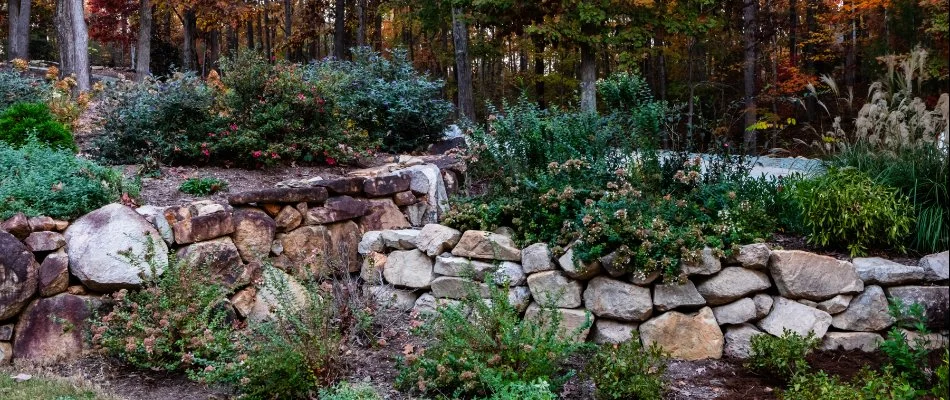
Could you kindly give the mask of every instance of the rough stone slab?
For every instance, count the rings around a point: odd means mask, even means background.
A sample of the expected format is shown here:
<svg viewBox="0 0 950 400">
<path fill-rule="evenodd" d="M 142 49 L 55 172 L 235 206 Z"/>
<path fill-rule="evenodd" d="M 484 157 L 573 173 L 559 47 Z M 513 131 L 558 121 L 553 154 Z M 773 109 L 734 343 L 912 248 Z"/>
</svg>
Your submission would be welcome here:
<svg viewBox="0 0 950 400">
<path fill-rule="evenodd" d="M 48 298 L 40 298 L 29 305 L 24 311 L 16 327 L 13 346 L 15 355 L 18 360 L 28 361 L 35 364 L 49 364 L 78 357 L 82 352 L 84 343 L 83 336 L 87 322 L 92 313 L 96 300 L 64 293 Z"/>
<path fill-rule="evenodd" d="M 434 278 L 432 260 L 419 250 L 415 249 L 406 251 L 395 251 L 389 254 L 383 273 L 386 281 L 394 285 L 415 288 L 428 288 Z"/>
<path fill-rule="evenodd" d="M 0 225 L 0 229 L 9 233 L 19 239 L 27 237 L 32 231 L 28 219 L 24 213 L 16 213 Z"/>
<path fill-rule="evenodd" d="M 737 255 L 736 256 L 736 261 L 743 267 L 752 269 L 761 270 L 766 269 L 771 255 L 771 250 L 766 244 L 760 243 L 741 246 Z"/>
<path fill-rule="evenodd" d="M 821 345 L 821 349 L 827 351 L 841 350 L 846 351 L 851 351 L 874 352 L 878 350 L 880 344 L 885 339 L 880 335 L 875 333 L 861 332 L 828 332 L 824 338 Z"/>
<path fill-rule="evenodd" d="M 168 264 L 168 248 L 158 231 L 139 214 L 129 207 L 115 203 L 103 207 L 85 215 L 72 223 L 65 232 L 70 271 L 87 287 L 95 291 L 109 292 L 123 288 L 134 288 L 140 285 L 142 281 L 139 268 L 129 263 L 122 255 L 126 254 L 143 262 L 150 243 L 154 256 L 152 262 L 157 272 L 162 273 Z"/>
<path fill-rule="evenodd" d="M 897 285 L 917 283 L 923 280 L 925 273 L 924 269 L 920 267 L 903 265 L 892 261 L 877 257 L 869 258 L 854 258 L 852 262 L 859 276 L 863 281 L 865 285 L 875 284 L 888 285 Z"/>
<path fill-rule="evenodd" d="M 639 340 L 639 333 L 637 330 L 639 324 L 636 323 L 622 322 L 605 319 L 598 319 L 594 324 L 592 335 L 592 342 L 599 344 L 618 344 L 633 340 Z"/>
<path fill-rule="evenodd" d="M 28 223 L 32 232 L 47 231 L 52 231 L 57 230 L 57 221 L 52 218 L 48 216 L 38 216 L 29 218 Z"/>
<path fill-rule="evenodd" d="M 41 264 L 38 271 L 38 284 L 39 294 L 44 297 L 52 296 L 66 291 L 69 283 L 68 256 L 63 249 L 47 256 Z"/>
<path fill-rule="evenodd" d="M 888 314 L 888 303 L 882 288 L 876 285 L 866 286 L 864 291 L 852 300 L 846 310 L 833 317 L 832 326 L 841 330 L 849 331 L 872 332 L 885 330 L 896 321 Z"/>
<path fill-rule="evenodd" d="M 227 286 L 239 286 L 250 283 L 251 273 L 241 259 L 238 249 L 230 238 L 225 237 L 212 240 L 196 243 L 180 248 L 177 253 L 178 259 L 186 264 L 191 268 L 198 270 L 203 269 L 208 271 L 215 281 Z"/>
<path fill-rule="evenodd" d="M 372 199 L 368 200 L 369 206 L 369 210 L 364 216 L 359 219 L 359 224 L 363 231 L 399 229 L 409 228 L 411 225 L 407 218 L 391 199 L 385 198 L 380 199 Z"/>
<path fill-rule="evenodd" d="M 755 319 L 757 314 L 756 304 L 751 298 L 743 298 L 732 303 L 712 308 L 717 321 L 721 325 L 728 325 L 741 324 Z"/>
<path fill-rule="evenodd" d="M 255 203 L 296 203 L 300 202 L 313 203 L 322 203 L 327 200 L 328 192 L 326 188 L 317 186 L 318 187 L 286 188 L 277 188 L 261 189 L 238 193 L 234 193 L 228 196 L 228 202 L 232 205 L 241 205 Z"/>
<path fill-rule="evenodd" d="M 573 249 L 568 249 L 558 260 L 559 265 L 566 275 L 574 279 L 583 280 L 588 280 L 600 274 L 602 267 L 600 261 L 596 260 L 586 263 L 574 257 Z"/>
<path fill-rule="evenodd" d="M 817 304 L 816 307 L 820 310 L 827 312 L 832 315 L 840 313 L 846 310 L 850 304 L 854 296 L 852 295 L 838 295 L 830 299 Z"/>
<path fill-rule="evenodd" d="M 652 316 L 653 306 L 649 289 L 601 276 L 592 279 L 584 293 L 584 299 L 585 307 L 597 316 L 607 318 L 624 321 L 642 321 Z"/>
<path fill-rule="evenodd" d="M 232 214 L 224 211 L 220 211 L 205 215 L 197 216 L 185 221 L 176 222 L 173 226 L 174 235 L 176 243 L 182 245 L 213 239 L 231 234 L 235 231 L 235 227 Z"/>
<path fill-rule="evenodd" d="M 724 347 L 723 352 L 726 357 L 737 359 L 745 359 L 749 358 L 751 351 L 751 341 L 753 336 L 764 334 L 764 333 L 751 324 L 746 323 L 739 325 L 726 326 L 724 336 Z"/>
<path fill-rule="evenodd" d="M 374 252 L 385 252 L 385 247 L 382 240 L 382 231 L 368 231 L 363 234 L 358 245 L 358 250 L 359 254 L 364 255 Z"/>
<path fill-rule="evenodd" d="M 416 248 L 416 239 L 420 234 L 420 230 L 416 229 L 399 229 L 397 230 L 387 230 L 381 231 L 381 239 L 385 248 L 387 249 L 402 250 L 410 250 Z"/>
<path fill-rule="evenodd" d="M 0 325 L 0 341 L 6 342 L 11 340 L 13 336 L 14 330 L 14 324 L 8 323 L 9 324 Z"/>
<path fill-rule="evenodd" d="M 950 279 L 950 251 L 946 251 L 939 253 L 931 254 L 922 258 L 919 262 L 919 266 L 923 268 L 925 272 L 925 278 L 929 281 L 945 281 Z"/>
<path fill-rule="evenodd" d="M 39 266 L 29 248 L 9 233 L 0 230 L 0 321 L 8 319 L 17 315 L 37 290 Z"/>
<path fill-rule="evenodd" d="M 50 231 L 33 231 L 23 242 L 35 252 L 43 252 L 54 251 L 63 247 L 66 243 L 65 237 L 61 233 Z"/>
<path fill-rule="evenodd" d="M 327 267 L 331 245 L 329 230 L 326 226 L 319 225 L 317 226 L 303 226 L 279 237 L 280 244 L 283 249 L 282 256 L 287 258 L 290 264 L 301 269 L 306 268 L 316 275 L 324 275 L 328 272 Z"/>
<path fill-rule="evenodd" d="M 297 209 L 288 205 L 280 209 L 278 213 L 276 213 L 275 220 L 276 227 L 278 232 L 288 232 L 293 230 L 300 226 L 303 221 L 303 217 Z"/>
<path fill-rule="evenodd" d="M 360 195 L 362 193 L 366 178 L 356 176 L 358 177 L 346 177 L 334 179 L 316 181 L 312 185 L 326 188 L 329 193 L 341 195 Z"/>
<path fill-rule="evenodd" d="M 396 205 L 401 207 L 411 205 L 420 201 L 413 192 L 409 191 L 404 192 L 400 192 L 393 195 L 393 200 Z"/>
<path fill-rule="evenodd" d="M 366 284 L 373 285 L 381 285 L 383 282 L 382 271 L 388 259 L 388 255 L 377 252 L 371 252 L 364 256 L 360 272 L 360 277 Z"/>
<path fill-rule="evenodd" d="M 864 288 L 863 282 L 858 275 L 853 264 L 830 257 L 797 250 L 777 250 L 772 252 L 769 265 L 769 270 L 781 296 L 792 299 L 806 299 L 814 301 L 822 301 L 840 294 L 860 293 Z"/>
<path fill-rule="evenodd" d="M 792 300 L 781 297 L 776 297 L 771 312 L 757 324 L 759 328 L 775 336 L 782 336 L 785 328 L 805 337 L 809 332 L 813 332 L 817 338 L 823 338 L 832 322 L 832 317 L 826 312 L 804 305 Z"/>
<path fill-rule="evenodd" d="M 413 244 L 422 251 L 431 257 L 447 252 L 454 248 L 461 238 L 461 232 L 455 229 L 445 226 L 437 224 L 426 224 L 419 232 L 417 237 L 414 239 Z"/>
<path fill-rule="evenodd" d="M 559 314 L 560 323 L 558 327 L 557 333 L 560 338 L 580 342 L 585 342 L 596 319 L 592 316 L 589 311 L 582 309 L 577 309 L 555 308 L 553 311 Z M 526 310 L 524 318 L 528 320 L 533 321 L 546 329 L 550 329 L 552 322 L 551 315 L 552 309 L 548 308 L 543 308 L 537 303 L 531 303 Z"/>
<path fill-rule="evenodd" d="M 537 272 L 552 270 L 556 268 L 552 260 L 553 257 L 547 243 L 535 243 L 523 249 L 521 261 L 524 272 L 530 274 Z"/>
<path fill-rule="evenodd" d="M 653 296 L 653 302 L 658 312 L 663 312 L 677 308 L 700 307 L 706 305 L 706 301 L 696 288 L 692 281 L 687 280 L 685 284 L 659 284 L 654 287 Z"/>
<path fill-rule="evenodd" d="M 632 283 L 639 286 L 648 286 L 657 280 L 660 276 L 660 271 L 656 270 L 648 273 L 641 271 L 636 270 L 631 273 L 629 280 Z"/>
<path fill-rule="evenodd" d="M 276 222 L 263 211 L 250 208 L 242 208 L 234 211 L 233 218 L 235 229 L 232 239 L 240 254 L 243 261 L 248 262 L 261 262 L 268 256 L 276 231 Z"/>
<path fill-rule="evenodd" d="M 699 275 L 706 276 L 714 274 L 722 270 L 721 260 L 713 254 L 713 249 L 706 247 L 702 250 L 701 259 L 695 262 L 681 262 L 680 267 L 683 272 L 688 275 Z"/>
<path fill-rule="evenodd" d="M 458 243 L 452 251 L 452 255 L 463 257 L 504 261 L 515 261 L 517 262 L 521 260 L 521 250 L 517 247 L 512 239 L 506 236 L 486 231 L 482 231 L 470 230 L 463 233 Z"/>
<path fill-rule="evenodd" d="M 491 294 L 488 285 L 475 282 L 469 279 L 456 277 L 442 276 L 431 281 L 431 294 L 437 298 L 462 299 L 467 298 L 473 289 L 481 298 L 489 298 Z"/>
<path fill-rule="evenodd" d="M 389 175 L 366 179 L 363 186 L 363 192 L 369 197 L 379 197 L 388 196 L 400 192 L 410 190 L 410 177 L 401 175 Z"/>
<path fill-rule="evenodd" d="M 385 285 L 381 286 L 364 286 L 363 290 L 375 300 L 377 304 L 385 308 L 401 311 L 408 311 L 413 308 L 420 295 L 413 291 L 397 289 Z"/>
<path fill-rule="evenodd" d="M 493 282 L 497 285 L 502 286 L 507 285 L 511 287 L 524 285 L 526 281 L 526 276 L 522 269 L 521 265 L 510 261 L 502 261 L 495 269 L 491 276 Z"/>
<path fill-rule="evenodd" d="M 485 274 L 495 270 L 494 265 L 486 262 L 460 257 L 455 257 L 448 254 L 444 254 L 436 257 L 434 267 L 434 273 L 445 276 L 464 277 L 468 277 L 483 281 Z"/>
<path fill-rule="evenodd" d="M 582 297 L 583 287 L 581 283 L 575 280 L 568 278 L 559 271 L 545 271 L 532 274 L 527 277 L 527 283 L 530 290 L 531 294 L 535 301 L 546 307 L 574 308 L 582 306 Z"/>
<path fill-rule="evenodd" d="M 715 359 L 721 358 L 723 353 L 724 337 L 710 307 L 705 307 L 693 314 L 685 314 L 674 311 L 668 312 L 641 324 L 639 328 L 641 340 L 646 347 L 656 343 L 670 354 L 673 358 L 686 360 Z"/>
<path fill-rule="evenodd" d="M 698 290 L 710 305 L 719 305 L 726 304 L 750 294 L 768 289 L 771 285 L 769 278 L 766 274 L 762 272 L 741 267 L 727 267 L 711 278 L 701 283 L 697 286 Z"/>
<path fill-rule="evenodd" d="M 365 200 L 359 199 L 355 199 L 349 196 L 338 196 L 327 199 L 323 207 L 313 207 L 308 209 L 306 213 L 306 223 L 312 225 L 328 224 L 362 217 L 370 212 L 370 203 Z"/>
<path fill-rule="evenodd" d="M 950 327 L 950 312 L 948 312 L 950 300 L 950 287 L 946 286 L 901 286 L 897 287 L 892 287 L 887 289 L 887 296 L 892 299 L 898 299 L 906 305 L 918 303 L 924 308 L 924 314 L 928 321 L 927 325 L 932 328 L 943 329 Z"/>
<path fill-rule="evenodd" d="M 763 294 L 757 294 L 753 297 L 753 301 L 756 307 L 756 319 L 760 319 L 765 317 L 771 311 L 774 301 L 772 297 L 766 294 L 762 293 Z"/>
</svg>

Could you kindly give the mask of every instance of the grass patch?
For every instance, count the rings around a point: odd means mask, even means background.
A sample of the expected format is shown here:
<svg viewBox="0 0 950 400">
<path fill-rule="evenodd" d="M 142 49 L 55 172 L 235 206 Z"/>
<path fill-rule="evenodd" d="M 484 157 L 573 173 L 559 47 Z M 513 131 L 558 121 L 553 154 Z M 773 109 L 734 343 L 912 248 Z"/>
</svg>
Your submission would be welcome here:
<svg viewBox="0 0 950 400">
<path fill-rule="evenodd" d="M 27 381 L 17 382 L 13 379 L 8 371 L 0 370 L 0 398 L 7 400 L 113 400 L 117 397 L 104 394 L 86 384 L 70 382 L 64 379 L 35 376 Z"/>
</svg>

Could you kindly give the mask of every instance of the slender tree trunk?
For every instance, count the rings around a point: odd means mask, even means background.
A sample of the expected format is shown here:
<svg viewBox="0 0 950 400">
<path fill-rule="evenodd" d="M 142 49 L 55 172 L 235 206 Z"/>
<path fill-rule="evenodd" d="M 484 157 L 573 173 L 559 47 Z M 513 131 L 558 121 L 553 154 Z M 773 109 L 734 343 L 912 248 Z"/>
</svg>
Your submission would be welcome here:
<svg viewBox="0 0 950 400">
<path fill-rule="evenodd" d="M 452 7 L 452 33 L 455 51 L 456 70 L 458 91 L 458 106 L 460 117 L 465 117 L 471 121 L 475 121 L 475 116 L 474 103 L 472 89 L 472 71 L 469 59 L 468 46 L 469 37 L 467 25 L 462 9 L 458 7 Z"/>
<path fill-rule="evenodd" d="M 345 7 L 346 3 L 345 0 L 335 0 L 334 31 L 334 45 L 333 54 L 336 59 L 340 60 L 344 59 L 346 53 L 345 50 Z"/>
<path fill-rule="evenodd" d="M 756 14 L 757 0 L 744 0 L 743 15 L 744 51 L 744 76 L 743 76 L 745 104 L 744 143 L 745 150 L 748 154 L 756 150 L 756 132 L 747 128 L 755 124 L 757 119 L 756 112 L 756 105 L 754 96 L 755 92 L 755 73 L 756 51 L 755 35 L 756 27 Z"/>
<path fill-rule="evenodd" d="M 271 27 L 272 29 L 269 15 L 269 11 L 266 6 L 267 2 L 265 0 L 265 7 L 263 13 L 264 53 L 269 61 L 273 55 L 272 52 L 273 48 L 272 46 Z"/>
<path fill-rule="evenodd" d="M 588 43 L 582 43 L 580 47 L 581 56 L 580 67 L 580 75 L 581 79 L 580 88 L 581 94 L 580 107 L 582 111 L 589 112 L 596 112 L 596 54 L 592 45 Z"/>
<path fill-rule="evenodd" d="M 151 59 L 150 54 L 152 30 L 152 6 L 150 0 L 140 0 L 139 15 L 139 28 L 137 42 L 136 79 L 140 82 L 150 75 L 150 63 Z"/>
<path fill-rule="evenodd" d="M 182 54 L 183 58 L 182 67 L 184 71 L 194 71 L 196 68 L 196 59 L 195 38 L 197 33 L 196 16 L 194 9 L 186 9 L 182 15 L 183 33 L 183 41 Z"/>
<path fill-rule="evenodd" d="M 19 59 L 29 60 L 29 44 L 30 28 L 31 0 L 8 0 L 8 43 L 7 56 L 8 60 Z"/>
<path fill-rule="evenodd" d="M 88 57 L 88 32 L 84 17 L 83 0 L 57 0 L 56 4 L 55 19 L 59 44 L 60 68 L 62 76 L 74 75 L 77 83 L 77 90 L 81 92 L 90 90 L 90 71 Z"/>
<path fill-rule="evenodd" d="M 205 62 L 206 68 L 206 74 L 216 67 L 221 56 L 221 33 L 219 29 L 215 27 L 209 34 L 208 45 L 209 51 L 209 55 Z"/>
<path fill-rule="evenodd" d="M 234 24 L 229 23 L 226 29 L 227 47 L 226 52 L 229 54 L 236 54 L 238 50 L 239 44 L 238 30 Z"/>
<path fill-rule="evenodd" d="M 544 74 L 545 76 L 545 65 L 543 55 L 545 44 L 541 38 L 534 38 L 535 52 L 534 67 L 536 100 L 540 109 L 546 108 L 545 89 Z"/>
<path fill-rule="evenodd" d="M 792 66 L 797 66 L 798 58 L 798 39 L 797 35 L 798 27 L 798 19 L 797 8 L 798 0 L 789 0 L 789 9 L 788 11 L 789 15 L 788 19 L 789 27 L 788 41 L 789 49 L 789 58 Z"/>
<path fill-rule="evenodd" d="M 373 35 L 373 41 L 376 51 L 382 51 L 382 16 L 377 9 L 375 12 L 374 30 Z"/>
<path fill-rule="evenodd" d="M 255 49 L 259 51 L 266 51 L 265 42 L 266 42 L 263 18 L 262 12 L 257 12 L 255 18 L 256 16 L 256 37 L 257 41 L 255 45 Z"/>
<path fill-rule="evenodd" d="M 296 47 L 291 45 L 293 18 L 293 0 L 284 0 L 284 31 L 286 40 L 285 41 L 285 56 L 287 60 L 292 60 L 293 49 Z"/>
<path fill-rule="evenodd" d="M 358 46 L 361 47 L 365 46 L 366 16 L 366 0 L 356 0 L 356 7 L 358 24 L 357 33 L 356 37 Z"/>
<path fill-rule="evenodd" d="M 246 22 L 246 29 L 247 49 L 252 50 L 255 48 L 254 43 L 254 18 L 252 15 Z"/>
</svg>

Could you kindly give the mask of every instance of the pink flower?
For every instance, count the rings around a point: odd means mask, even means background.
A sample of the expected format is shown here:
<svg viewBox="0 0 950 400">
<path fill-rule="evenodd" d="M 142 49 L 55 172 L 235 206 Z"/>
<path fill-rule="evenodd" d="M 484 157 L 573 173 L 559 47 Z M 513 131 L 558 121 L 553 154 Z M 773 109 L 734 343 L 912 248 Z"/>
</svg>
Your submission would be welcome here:
<svg viewBox="0 0 950 400">
<path fill-rule="evenodd" d="M 203 149 L 201 153 L 207 157 L 210 157 L 210 151 L 207 149 Z"/>
<path fill-rule="evenodd" d="M 232 131 L 236 131 L 238 128 L 237 124 L 231 123 L 229 127 Z"/>
<path fill-rule="evenodd" d="M 326 158 L 325 156 L 325 162 L 329 165 L 335 165 L 337 161 L 332 157 L 327 156 Z"/>
<path fill-rule="evenodd" d="M 258 150 L 252 152 L 252 157 L 254 158 L 258 158 L 262 155 L 262 151 Z"/>
<path fill-rule="evenodd" d="M 270 155 L 272 159 L 278 159 L 279 157 L 279 155 L 275 152 L 271 152 L 271 155 Z"/>
<path fill-rule="evenodd" d="M 303 101 L 307 99 L 306 98 L 303 94 L 299 94 L 298 93 L 297 98 L 299 101 Z"/>
</svg>

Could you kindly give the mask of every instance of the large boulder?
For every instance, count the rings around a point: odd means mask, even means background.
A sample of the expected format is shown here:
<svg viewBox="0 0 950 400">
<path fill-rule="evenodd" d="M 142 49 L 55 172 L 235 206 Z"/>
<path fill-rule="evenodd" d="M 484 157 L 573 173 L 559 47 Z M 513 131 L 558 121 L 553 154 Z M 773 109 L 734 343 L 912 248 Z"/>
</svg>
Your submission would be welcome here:
<svg viewBox="0 0 950 400">
<path fill-rule="evenodd" d="M 558 260 L 558 264 L 566 275 L 574 279 L 583 280 L 588 280 L 600 274 L 602 267 L 600 260 L 595 260 L 588 262 L 584 262 L 579 259 L 574 257 L 573 249 L 568 249 Z"/>
<path fill-rule="evenodd" d="M 26 308 L 17 323 L 13 346 L 16 359 L 36 364 L 49 364 L 77 357 L 81 354 L 83 347 L 83 336 L 87 322 L 97 304 L 97 300 L 81 297 L 66 293 L 62 293 L 53 297 L 37 299 Z"/>
<path fill-rule="evenodd" d="M 208 272 L 213 279 L 227 286 L 239 286 L 249 283 L 252 278 L 252 273 L 242 261 L 238 249 L 230 238 L 224 237 L 216 239 L 192 244 L 178 250 L 177 254 L 179 261 L 185 263 L 193 270 L 199 271 L 204 270 Z"/>
<path fill-rule="evenodd" d="M 455 257 L 448 254 L 444 254 L 436 257 L 434 267 L 434 273 L 447 276 L 474 278 L 478 280 L 484 280 L 485 274 L 495 270 L 495 266 L 486 262 L 460 257 Z"/>
<path fill-rule="evenodd" d="M 231 212 L 222 210 L 185 219 L 175 222 L 172 226 L 176 243 L 181 245 L 213 239 L 232 234 L 235 230 L 234 220 Z"/>
<path fill-rule="evenodd" d="M 771 312 L 757 324 L 759 328 L 775 336 L 782 336 L 785 328 L 803 336 L 812 331 L 818 339 L 823 337 L 831 324 L 832 318 L 828 313 L 819 310 L 782 297 L 775 297 Z"/>
<path fill-rule="evenodd" d="M 825 256 L 797 250 L 778 250 L 772 252 L 769 265 L 769 269 L 780 294 L 784 297 L 792 299 L 805 299 L 815 301 L 822 301 L 840 294 L 859 293 L 864 289 L 864 285 L 852 263 Z"/>
<path fill-rule="evenodd" d="M 409 311 L 412 309 L 420 295 L 413 291 L 397 289 L 384 285 L 378 286 L 363 286 L 364 293 L 372 297 L 376 304 L 385 308 L 400 311 Z"/>
<path fill-rule="evenodd" d="M 330 273 L 328 266 L 329 258 L 328 252 L 332 249 L 328 227 L 320 225 L 315 226 L 303 226 L 278 238 L 283 250 L 282 255 L 287 257 L 291 264 L 299 268 L 306 268 L 316 275 L 325 275 Z"/>
<path fill-rule="evenodd" d="M 419 249 L 431 257 L 452 250 L 461 238 L 461 232 L 452 228 L 437 224 L 426 224 L 419 232 L 414 241 L 415 247 Z"/>
<path fill-rule="evenodd" d="M 939 253 L 931 254 L 924 257 L 919 261 L 919 266 L 925 270 L 925 278 L 929 281 L 945 281 L 950 279 L 950 251 L 946 251 Z"/>
<path fill-rule="evenodd" d="M 45 252 L 54 251 L 63 247 L 66 243 L 64 236 L 58 232 L 48 231 L 39 231 L 35 232 L 32 232 L 23 242 L 35 252 Z"/>
<path fill-rule="evenodd" d="M 395 251 L 389 254 L 386 264 L 383 270 L 383 275 L 387 282 L 394 285 L 415 288 L 428 288 L 434 278 L 432 260 L 418 249 L 403 251 Z"/>
<path fill-rule="evenodd" d="M 260 262 L 269 254 L 276 230 L 276 222 L 262 210 L 249 208 L 244 208 L 233 211 L 233 221 L 235 228 L 232 239 L 240 254 L 242 260 L 246 262 Z"/>
<path fill-rule="evenodd" d="M 639 328 L 640 336 L 644 346 L 657 344 L 670 354 L 673 358 L 686 360 L 715 359 L 721 358 L 723 351 L 724 337 L 710 307 L 704 307 L 696 313 L 686 314 L 674 311 L 668 312 L 641 324 Z"/>
<path fill-rule="evenodd" d="M 944 286 L 901 286 L 899 287 L 892 287 L 887 289 L 887 295 L 893 300 L 898 300 L 907 306 L 917 303 L 923 307 L 928 326 L 932 328 L 943 329 L 950 327 L 950 312 L 948 312 L 948 303 L 950 303 L 950 287 Z"/>
<path fill-rule="evenodd" d="M 368 200 L 368 213 L 359 219 L 360 226 L 363 232 L 375 230 L 384 230 L 410 228 L 410 224 L 406 217 L 395 204 L 391 199 L 385 198 L 380 199 L 372 199 Z"/>
<path fill-rule="evenodd" d="M 697 308 L 706 305 L 706 301 L 696 288 L 692 281 L 687 280 L 685 284 L 662 284 L 654 286 L 653 301 L 657 311 L 663 312 L 682 307 L 686 308 L 693 307 Z"/>
<path fill-rule="evenodd" d="M 68 256 L 62 249 L 56 252 L 49 254 L 40 265 L 38 272 L 38 286 L 39 294 L 44 297 L 52 296 L 63 292 L 67 290 L 69 282 L 68 260 Z"/>
<path fill-rule="evenodd" d="M 16 213 L 0 225 L 0 230 L 5 231 L 19 239 L 27 237 L 32 231 L 29 220 L 24 213 Z"/>
<path fill-rule="evenodd" d="M 500 234 L 484 231 L 469 230 L 462 235 L 458 243 L 452 250 L 452 254 L 456 256 L 483 259 L 505 261 L 513 261 L 517 262 L 521 260 L 521 251 L 515 244 L 511 238 Z"/>
<path fill-rule="evenodd" d="M 588 283 L 588 287 L 584 292 L 584 299 L 585 307 L 597 316 L 624 321 L 642 321 L 652 316 L 653 306 L 649 289 L 620 281 L 601 276 L 593 279 Z"/>
<path fill-rule="evenodd" d="M 438 277 L 431 281 L 431 294 L 437 298 L 462 299 L 468 298 L 472 292 L 483 298 L 489 298 L 491 294 L 489 287 L 485 284 L 475 282 L 470 279 L 455 277 L 443 276 Z"/>
<path fill-rule="evenodd" d="M 502 261 L 495 269 L 491 276 L 491 281 L 500 286 L 507 285 L 512 287 L 526 284 L 526 276 L 522 269 L 521 265 L 510 261 Z"/>
<path fill-rule="evenodd" d="M 85 215 L 72 223 L 65 231 L 70 270 L 85 286 L 97 291 L 108 292 L 124 288 L 133 288 L 142 284 L 142 274 L 150 274 L 152 267 L 159 274 L 168 266 L 168 248 L 158 231 L 139 214 L 129 207 L 114 202 Z M 144 260 L 147 254 L 152 254 L 151 260 Z M 129 262 L 130 257 L 136 262 Z M 138 266 L 145 266 L 143 271 Z"/>
<path fill-rule="evenodd" d="M 618 344 L 633 340 L 639 340 L 638 323 L 628 323 L 604 319 L 598 319 L 594 324 L 592 335 L 592 341 L 597 344 Z"/>
<path fill-rule="evenodd" d="M 548 308 L 540 306 L 538 303 L 531 303 L 526 310 L 524 318 L 541 326 L 545 329 L 552 329 L 553 318 L 557 318 L 560 322 L 556 332 L 560 338 L 582 342 L 586 341 L 587 337 L 594 322 L 594 317 L 586 310 L 582 309 Z M 552 316 L 556 313 L 557 317 Z"/>
<path fill-rule="evenodd" d="M 750 294 L 767 289 L 771 286 L 769 278 L 766 274 L 762 272 L 741 267 L 727 267 L 711 278 L 699 284 L 697 289 L 710 305 L 719 305 L 726 304 Z"/>
<path fill-rule="evenodd" d="M 751 324 L 746 323 L 739 325 L 727 326 L 724 336 L 724 348 L 723 352 L 726 357 L 738 359 L 747 359 L 751 354 L 751 341 L 754 336 L 764 334 L 764 333 Z"/>
<path fill-rule="evenodd" d="M 543 306 L 548 307 L 574 308 L 581 307 L 583 287 L 581 283 L 575 280 L 567 278 L 559 271 L 545 271 L 532 274 L 527 277 L 527 283 L 533 298 Z"/>
<path fill-rule="evenodd" d="M 13 235 L 4 231 L 0 231 L 0 321 L 10 318 L 18 314 L 32 296 L 36 293 L 38 284 L 38 265 L 31 251 Z"/>
<path fill-rule="evenodd" d="M 522 267 L 525 273 L 530 274 L 537 272 L 552 270 L 556 268 L 552 260 L 552 255 L 547 243 L 535 243 L 522 250 L 522 260 L 521 258 Z"/>
<path fill-rule="evenodd" d="M 438 223 L 443 214 L 448 210 L 448 195 L 445 181 L 439 167 L 433 164 L 423 164 L 409 167 L 397 172 L 410 178 L 410 189 L 414 194 L 425 195 L 425 210 L 421 222 L 425 224 L 434 223 Z"/>
<path fill-rule="evenodd" d="M 862 293 L 851 300 L 846 310 L 834 316 L 831 325 L 841 330 L 850 331 L 871 332 L 884 330 L 893 324 L 895 320 L 888 312 L 888 302 L 883 289 L 877 285 L 866 286 Z"/>
<path fill-rule="evenodd" d="M 852 262 L 858 275 L 866 285 L 874 284 L 891 285 L 897 285 L 915 283 L 923 280 L 925 273 L 923 268 L 916 266 L 908 266 L 878 257 L 871 257 L 869 258 L 854 258 Z"/>
<path fill-rule="evenodd" d="M 279 313 L 293 313 L 305 309 L 309 304 L 312 293 L 296 279 L 277 269 L 272 268 L 265 271 L 263 275 L 263 283 L 259 288 L 252 290 L 245 289 L 246 293 L 254 295 L 253 301 L 248 301 L 245 312 L 248 321 L 253 322 L 273 321 Z"/>
</svg>

